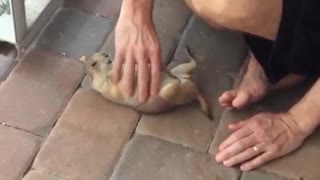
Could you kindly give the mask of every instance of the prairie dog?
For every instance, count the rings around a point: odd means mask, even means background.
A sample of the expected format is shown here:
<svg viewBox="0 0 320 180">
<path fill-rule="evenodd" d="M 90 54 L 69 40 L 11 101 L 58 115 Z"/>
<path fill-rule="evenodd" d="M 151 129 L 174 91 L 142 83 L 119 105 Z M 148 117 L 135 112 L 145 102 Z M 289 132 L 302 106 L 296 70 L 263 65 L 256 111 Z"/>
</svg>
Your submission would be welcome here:
<svg viewBox="0 0 320 180">
<path fill-rule="evenodd" d="M 125 98 L 121 93 L 117 85 L 112 82 L 112 61 L 109 55 L 105 53 L 94 53 L 89 57 L 83 56 L 80 60 L 85 63 L 89 83 L 92 89 L 100 93 L 105 98 L 115 103 L 131 107 L 139 112 L 150 114 L 156 114 L 165 112 L 174 109 L 175 107 L 191 103 L 195 100 L 199 102 L 204 113 L 211 119 L 211 116 L 209 108 L 204 100 L 200 95 L 192 76 L 193 72 L 197 65 L 197 63 L 190 53 L 189 49 L 186 46 L 186 52 L 191 62 L 181 64 L 167 71 L 161 72 L 161 81 L 160 90 L 157 96 L 151 96 L 145 103 L 141 103 L 137 100 L 138 88 L 134 86 L 133 96 L 129 98 Z M 137 82 L 137 70 L 135 73 L 135 82 Z"/>
</svg>

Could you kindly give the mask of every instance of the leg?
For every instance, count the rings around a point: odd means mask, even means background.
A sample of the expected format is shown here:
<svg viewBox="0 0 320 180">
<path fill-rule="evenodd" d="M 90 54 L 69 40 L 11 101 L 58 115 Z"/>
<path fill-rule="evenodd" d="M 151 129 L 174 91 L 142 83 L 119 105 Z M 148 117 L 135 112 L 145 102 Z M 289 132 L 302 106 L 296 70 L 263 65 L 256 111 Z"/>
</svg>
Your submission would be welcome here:
<svg viewBox="0 0 320 180">
<path fill-rule="evenodd" d="M 205 0 L 185 0 L 189 7 L 199 16 L 205 20 L 211 25 L 217 27 L 221 27 L 248 33 L 274 40 L 276 36 L 278 29 L 279 23 L 281 18 L 282 6 L 282 0 L 267 0 L 269 1 L 261 0 L 213 0 L 209 1 Z"/>
<path fill-rule="evenodd" d="M 262 37 L 262 39 L 260 40 L 253 39 L 250 43 L 253 54 L 250 59 L 247 67 L 244 67 L 245 71 L 240 84 L 236 89 L 224 93 L 219 99 L 222 106 L 232 108 L 243 108 L 251 103 L 261 100 L 264 97 L 271 92 L 286 87 L 295 85 L 305 79 L 301 76 L 290 74 L 276 84 L 270 84 L 261 65 L 265 65 L 268 60 L 272 47 L 273 41 L 277 35 L 282 15 L 282 0 L 272 0 L 268 1 L 258 0 L 240 0 L 236 1 L 226 0 L 213 0 L 209 2 L 204 0 L 186 0 L 187 4 L 201 17 L 206 20 L 210 24 L 235 30 Z"/>
</svg>

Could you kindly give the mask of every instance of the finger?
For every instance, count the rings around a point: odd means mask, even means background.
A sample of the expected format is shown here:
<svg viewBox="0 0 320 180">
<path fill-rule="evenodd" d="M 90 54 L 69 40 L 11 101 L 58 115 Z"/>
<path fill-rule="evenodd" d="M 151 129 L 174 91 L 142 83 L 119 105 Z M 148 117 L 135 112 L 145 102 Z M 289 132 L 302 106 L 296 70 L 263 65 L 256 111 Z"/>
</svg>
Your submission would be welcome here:
<svg viewBox="0 0 320 180">
<path fill-rule="evenodd" d="M 242 152 L 251 147 L 256 143 L 254 137 L 253 139 L 253 135 L 251 135 L 246 137 L 245 137 L 235 142 L 231 145 L 226 148 L 217 154 L 216 158 L 217 162 L 220 162 L 225 161 L 237 155 Z"/>
<path fill-rule="evenodd" d="M 134 58 L 132 52 L 129 52 L 126 60 L 125 65 L 123 76 L 124 90 L 125 91 L 124 94 L 127 98 L 128 97 L 132 96 L 132 92 L 134 76 L 135 64 L 135 60 L 132 58 Z"/>
<path fill-rule="evenodd" d="M 219 151 L 222 151 L 223 150 L 235 142 L 243 138 L 252 134 L 252 131 L 249 129 L 245 127 L 244 127 L 240 129 L 231 134 L 224 142 L 220 144 L 219 149 Z"/>
<path fill-rule="evenodd" d="M 252 148 L 248 148 L 244 151 L 234 156 L 223 162 L 224 165 L 230 167 L 246 161 L 250 159 L 251 159 L 259 154 L 259 152 L 257 152 L 251 147 Z M 258 149 L 261 149 L 261 147 L 257 146 Z"/>
<path fill-rule="evenodd" d="M 161 56 L 159 51 L 155 52 L 157 53 L 150 54 L 151 59 L 151 79 L 150 94 L 153 96 L 157 95 L 159 90 L 160 82 L 160 76 Z"/>
<path fill-rule="evenodd" d="M 240 121 L 240 122 L 229 124 L 228 128 L 233 131 L 237 130 L 245 126 L 245 121 Z"/>
<path fill-rule="evenodd" d="M 148 87 L 150 75 L 149 74 L 148 62 L 145 58 L 144 54 L 137 55 L 138 63 L 138 97 L 140 102 L 145 102 L 147 99 L 149 91 L 149 87 Z"/>
<path fill-rule="evenodd" d="M 251 98 L 250 94 L 249 94 L 246 92 L 240 91 L 237 95 L 232 102 L 232 106 L 233 106 L 238 109 L 241 109 L 245 107 L 248 103 L 249 101 L 250 103 L 250 96 Z"/>
<path fill-rule="evenodd" d="M 240 168 L 243 171 L 249 171 L 258 167 L 273 159 L 274 157 L 274 156 L 272 152 L 266 152 L 264 153 L 259 156 L 258 156 L 255 158 L 241 165 Z"/>
<path fill-rule="evenodd" d="M 232 102 L 234 99 L 235 97 L 236 99 L 237 91 L 235 90 L 232 90 L 228 91 L 224 93 L 219 97 L 219 101 L 222 106 L 225 107 L 232 107 Z"/>
<path fill-rule="evenodd" d="M 119 51 L 116 51 L 113 68 L 112 71 L 112 79 L 114 83 L 118 83 L 120 80 L 120 79 L 122 72 L 122 68 L 125 57 L 124 59 L 124 52 L 121 50 L 117 50 Z"/>
</svg>

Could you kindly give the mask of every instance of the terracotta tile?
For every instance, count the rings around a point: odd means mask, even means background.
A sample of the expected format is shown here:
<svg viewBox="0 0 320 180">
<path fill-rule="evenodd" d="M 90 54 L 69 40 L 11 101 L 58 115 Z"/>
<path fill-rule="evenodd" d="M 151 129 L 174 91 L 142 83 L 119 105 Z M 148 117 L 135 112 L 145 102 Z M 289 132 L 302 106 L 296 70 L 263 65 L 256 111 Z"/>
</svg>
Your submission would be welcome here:
<svg viewBox="0 0 320 180">
<path fill-rule="evenodd" d="M 174 61 L 185 62 L 190 61 L 185 52 L 185 45 L 189 46 L 198 62 L 207 66 L 213 72 L 237 73 L 242 65 L 247 54 L 248 49 L 243 38 L 240 33 L 237 33 L 232 31 L 222 30 L 216 29 L 208 25 L 202 20 L 198 16 L 193 16 L 183 35 L 178 47 L 173 57 Z"/>
<path fill-rule="evenodd" d="M 218 30 L 209 26 L 203 21 L 196 16 L 193 16 L 188 26 L 185 31 L 174 55 L 173 61 L 170 63 L 169 68 L 170 69 L 179 64 L 191 61 L 190 60 L 185 51 L 185 46 L 189 46 L 196 60 L 198 65 L 194 73 L 195 75 L 195 79 L 201 93 L 210 105 L 212 110 L 214 119 L 219 120 L 223 110 L 219 104 L 218 99 L 223 92 L 232 88 L 234 79 L 238 73 L 247 53 L 247 48 L 241 35 L 237 33 L 224 30 Z"/>
<path fill-rule="evenodd" d="M 262 180 L 290 180 L 287 178 L 283 177 L 268 173 L 267 173 L 260 171 L 250 171 L 248 172 L 243 172 L 242 175 L 241 180 L 259 180 L 257 179 Z M 292 178 L 291 180 L 293 180 Z M 297 178 L 296 180 L 298 180 Z"/>
<path fill-rule="evenodd" d="M 314 82 L 315 81 L 306 81 L 306 82 L 296 86 L 296 87 L 285 89 L 283 89 L 274 93 L 273 93 L 266 97 L 262 101 L 257 104 L 257 108 L 258 108 L 263 111 L 272 112 L 283 112 L 288 110 L 302 98 L 310 88 Z"/>
<path fill-rule="evenodd" d="M 45 49 L 54 52 L 66 55 L 77 59 L 84 55 L 88 55 L 98 50 L 105 40 L 110 32 L 113 24 L 112 20 L 105 18 L 92 15 L 73 9 L 60 9 L 57 13 L 53 19 L 43 31 L 36 43 L 36 47 Z"/>
<path fill-rule="evenodd" d="M 93 91 L 79 90 L 73 97 L 63 113 L 57 124 L 53 129 L 34 162 L 33 168 L 40 171 L 46 172 L 50 172 L 57 175 L 71 179 L 84 179 L 88 180 L 103 179 L 110 175 L 124 145 L 128 140 L 133 131 L 140 116 L 133 110 L 120 106 L 114 104 L 104 99 L 99 95 Z"/>
<path fill-rule="evenodd" d="M 236 180 L 240 177 L 240 172 L 235 171 L 232 169 L 224 167 L 213 162 L 209 156 L 205 153 L 200 153 L 181 146 L 150 137 L 136 135 L 126 147 L 120 160 L 110 180 L 184 180 L 200 180 L 204 179 L 217 180 Z"/>
<path fill-rule="evenodd" d="M 219 127 L 218 125 L 217 131 L 214 137 L 209 150 L 209 153 L 213 154 L 215 156 L 218 151 L 218 149 L 219 145 L 232 133 L 228 130 L 228 126 L 230 123 L 234 123 L 238 121 L 244 120 L 250 117 L 256 113 L 256 110 L 253 108 L 249 108 L 251 109 L 241 110 L 232 110 L 224 111 L 220 120 Z"/>
<path fill-rule="evenodd" d="M 295 179 L 303 178 L 303 180 L 316 180 L 320 179 L 320 173 L 318 168 L 318 164 L 320 155 L 320 135 L 318 128 L 313 135 L 309 137 L 301 147 L 297 150 L 290 154 L 283 157 L 270 162 L 260 168 L 265 171 L 266 171 L 292 178 L 297 178 Z"/>
<path fill-rule="evenodd" d="M 117 15 L 120 11 L 122 2 L 122 0 L 66 0 L 64 1 L 64 5 L 65 7 L 76 8 L 82 10 L 89 13 L 96 14 L 100 16 L 108 17 Z"/>
<path fill-rule="evenodd" d="M 17 66 L 11 73 L 5 82 L 0 86 L 0 110 L 1 122 L 41 135 L 46 135 L 57 119 L 59 114 L 67 103 L 80 83 L 84 75 L 84 69 L 81 63 L 75 60 L 38 50 L 32 50 Z"/>
<path fill-rule="evenodd" d="M 37 137 L 25 132 L 8 127 L 0 125 L 0 145 L 1 143 L 0 150 L 0 180 L 16 180 L 21 178 L 25 172 L 32 162 L 33 159 L 37 152 L 40 147 L 40 139 Z"/>
<path fill-rule="evenodd" d="M 156 115 L 143 115 L 141 120 L 138 125 L 136 132 L 141 134 L 150 135 L 171 142 L 184 145 L 193 149 L 200 151 L 206 152 L 215 133 L 215 130 L 217 125 L 217 121 L 210 121 L 202 111 L 199 105 L 195 104 L 181 107 L 168 113 Z"/>
</svg>

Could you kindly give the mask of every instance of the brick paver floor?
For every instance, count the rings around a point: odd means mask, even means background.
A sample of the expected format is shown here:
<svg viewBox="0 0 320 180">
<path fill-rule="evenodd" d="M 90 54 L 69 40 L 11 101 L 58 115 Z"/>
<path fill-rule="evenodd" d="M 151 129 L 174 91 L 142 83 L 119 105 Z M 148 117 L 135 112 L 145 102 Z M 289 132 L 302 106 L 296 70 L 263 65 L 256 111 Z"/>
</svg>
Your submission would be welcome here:
<svg viewBox="0 0 320 180">
<path fill-rule="evenodd" d="M 198 86 L 211 106 L 213 121 L 202 114 L 198 104 L 187 105 L 168 113 L 157 115 L 140 114 L 129 108 L 111 103 L 86 87 L 84 68 L 77 58 L 83 55 L 88 55 L 95 51 L 114 53 L 114 27 L 120 8 L 121 0 L 66 0 L 64 6 L 57 11 L 30 50 L 19 62 L 12 58 L 0 54 L 0 180 L 170 180 L 282 180 L 289 179 L 320 180 L 319 166 L 320 158 L 320 135 L 318 131 L 307 140 L 303 147 L 286 157 L 273 161 L 258 169 L 250 172 L 241 172 L 238 167 L 227 168 L 215 162 L 213 156 L 219 143 L 229 134 L 225 126 L 230 122 L 246 118 L 260 110 L 276 111 L 283 110 L 289 107 L 304 94 L 309 85 L 299 87 L 275 94 L 267 101 L 262 102 L 249 109 L 241 111 L 224 111 L 217 102 L 217 98 L 224 91 L 232 87 L 248 50 L 240 34 L 212 28 L 208 26 L 188 9 L 182 0 L 155 0 L 154 20 L 161 44 L 163 60 L 170 68 L 187 60 L 183 47 L 188 44 L 194 52 L 199 65 L 195 73 Z"/>
</svg>

